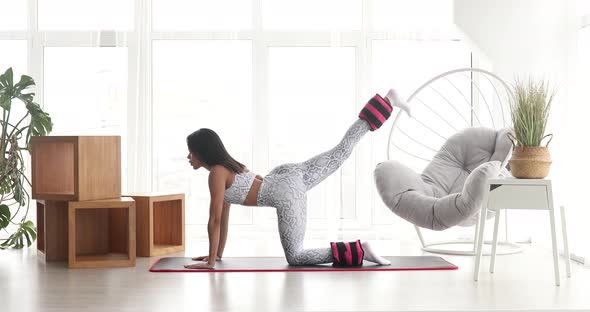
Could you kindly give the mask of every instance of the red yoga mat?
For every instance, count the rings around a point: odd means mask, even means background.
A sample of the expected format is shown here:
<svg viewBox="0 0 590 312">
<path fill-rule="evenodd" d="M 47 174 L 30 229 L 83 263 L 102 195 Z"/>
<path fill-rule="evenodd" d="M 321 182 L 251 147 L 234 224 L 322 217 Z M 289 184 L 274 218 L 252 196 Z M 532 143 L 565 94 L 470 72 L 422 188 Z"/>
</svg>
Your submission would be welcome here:
<svg viewBox="0 0 590 312">
<path fill-rule="evenodd" d="M 211 270 L 195 269 L 186 269 L 183 265 L 198 263 L 197 261 L 193 261 L 188 257 L 167 257 L 158 259 L 150 268 L 150 272 L 324 272 L 347 271 L 397 271 L 420 270 L 457 270 L 458 267 L 440 257 L 432 256 L 390 256 L 385 258 L 391 261 L 391 265 L 377 265 L 371 262 L 365 261 L 362 267 L 335 267 L 330 264 L 303 266 L 289 266 L 284 257 L 246 257 L 224 258 L 216 263 L 215 268 Z"/>
</svg>

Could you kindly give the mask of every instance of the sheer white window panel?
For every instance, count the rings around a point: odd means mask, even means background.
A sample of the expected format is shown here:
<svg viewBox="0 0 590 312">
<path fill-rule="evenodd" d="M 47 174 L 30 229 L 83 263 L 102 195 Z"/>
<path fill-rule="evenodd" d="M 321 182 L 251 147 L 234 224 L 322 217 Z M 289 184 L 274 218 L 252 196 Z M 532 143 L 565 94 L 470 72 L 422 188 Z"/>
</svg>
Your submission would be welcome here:
<svg viewBox="0 0 590 312">
<path fill-rule="evenodd" d="M 27 1 L 23 0 L 0 0 L 0 32 L 7 31 L 27 31 Z"/>
<path fill-rule="evenodd" d="M 372 40 L 372 84 L 376 90 L 386 90 L 393 87 L 406 99 L 420 86 L 433 77 L 446 71 L 459 68 L 470 67 L 471 61 L 470 51 L 461 42 L 453 41 L 432 41 Z M 401 239 L 408 238 L 415 239 L 415 234 L 411 225 L 395 216 L 382 202 L 374 187 L 372 195 L 374 205 L 373 212 L 373 224 L 377 225 L 386 224 L 393 224 L 392 230 L 394 237 Z M 452 119 L 451 123 L 465 124 L 463 117 L 469 116 L 469 106 L 459 110 L 460 113 L 449 114 L 444 112 L 448 108 L 439 95 L 432 91 L 427 90 L 422 93 L 421 100 L 427 104 L 437 103 L 434 108 L 441 114 Z M 411 121 L 405 124 L 409 127 L 404 131 L 415 138 L 436 149 L 445 141 L 418 124 Z M 387 158 L 388 135 L 375 137 L 373 148 L 372 167 Z M 434 126 L 451 131 L 446 124 L 417 101 L 412 103 L 413 112 L 417 115 L 430 117 L 428 121 Z M 426 163 L 402 152 L 397 152 L 395 157 L 418 172 L 422 171 Z M 396 131 L 394 138 L 400 147 L 409 146 L 418 147 L 408 138 Z M 420 156 L 431 158 L 435 153 L 424 148 L 410 150 Z M 454 89 L 449 92 L 452 101 L 464 101 Z M 471 92 L 467 81 L 459 86 L 467 96 Z M 446 93 L 445 85 L 438 86 L 441 92 Z M 384 128 L 388 133 L 391 129 L 391 125 Z"/>
<path fill-rule="evenodd" d="M 289 0 L 261 0 L 262 25 L 264 29 L 271 30 L 299 30 L 322 31 L 347 31 L 360 30 L 362 22 L 362 0 L 301 0 L 297 1 Z"/>
<path fill-rule="evenodd" d="M 252 45 L 250 40 L 187 40 L 181 41 L 159 40 L 153 42 L 153 124 L 154 188 L 158 191 L 178 191 L 186 193 L 186 224 L 207 224 L 210 199 L 207 176 L 209 172 L 202 168 L 195 172 L 188 163 L 186 137 L 192 132 L 201 128 L 210 128 L 219 135 L 230 155 L 253 171 L 257 171 L 252 165 Z M 230 220 L 231 224 L 252 224 L 252 209 L 248 207 L 237 207 L 232 209 Z"/>
<path fill-rule="evenodd" d="M 152 6 L 153 25 L 153 29 L 157 31 L 172 31 L 205 30 L 209 31 L 228 30 L 248 30 L 252 28 L 253 22 L 253 7 L 252 0 L 154 0 Z"/>
<path fill-rule="evenodd" d="M 121 135 L 121 149 L 122 185 L 127 185 L 127 142 L 126 138 L 127 130 L 127 65 L 128 53 L 127 48 L 98 48 L 76 47 L 50 47 L 44 49 L 44 109 L 51 117 L 54 125 L 52 135 Z"/>
<path fill-rule="evenodd" d="M 270 168 L 285 163 L 302 162 L 334 147 L 342 138 L 348 127 L 358 118 L 355 109 L 355 48 L 313 47 L 271 47 L 269 51 L 269 135 L 269 150 Z M 326 229 L 326 223 L 336 227 L 338 218 L 355 218 L 354 195 L 354 153 L 342 167 L 308 193 L 308 215 L 310 228 Z"/>
<path fill-rule="evenodd" d="M 133 30 L 134 24 L 134 0 L 88 0 L 84 1 L 76 0 L 38 0 L 38 22 L 40 30 L 51 31 L 67 30 L 72 31 L 105 30 Z"/>
</svg>

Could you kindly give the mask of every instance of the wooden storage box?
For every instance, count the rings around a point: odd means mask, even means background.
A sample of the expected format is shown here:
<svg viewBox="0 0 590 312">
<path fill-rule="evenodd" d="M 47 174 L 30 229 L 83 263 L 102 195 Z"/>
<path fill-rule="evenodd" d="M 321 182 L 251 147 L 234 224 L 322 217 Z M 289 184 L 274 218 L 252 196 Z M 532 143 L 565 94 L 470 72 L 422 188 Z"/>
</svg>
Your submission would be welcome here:
<svg viewBox="0 0 590 312">
<path fill-rule="evenodd" d="M 78 201 L 111 198 L 119 198 L 121 194 L 121 143 L 120 136 L 35 136 L 31 138 L 32 148 L 32 199 L 49 200 Z"/>
<path fill-rule="evenodd" d="M 112 267 L 135 266 L 136 257 L 135 204 L 133 198 L 123 197 L 114 199 L 85 201 L 72 201 L 68 203 L 69 227 L 69 249 L 68 262 L 70 268 Z"/>
<path fill-rule="evenodd" d="M 185 229 L 184 225 L 185 215 L 185 198 L 184 194 L 144 193 L 137 193 L 125 195 L 133 198 L 136 203 L 137 255 L 147 257 L 185 251 Z"/>
<path fill-rule="evenodd" d="M 42 256 L 46 261 L 64 261 L 68 259 L 68 203 L 64 201 L 47 201 L 37 200 L 37 244 L 38 254 Z"/>
</svg>

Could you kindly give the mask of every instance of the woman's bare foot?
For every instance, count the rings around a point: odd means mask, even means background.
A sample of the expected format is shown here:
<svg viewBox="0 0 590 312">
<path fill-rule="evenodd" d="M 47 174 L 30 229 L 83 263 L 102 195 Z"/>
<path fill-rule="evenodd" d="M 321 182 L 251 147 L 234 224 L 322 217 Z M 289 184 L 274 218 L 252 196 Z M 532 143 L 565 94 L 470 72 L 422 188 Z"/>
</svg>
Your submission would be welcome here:
<svg viewBox="0 0 590 312">
<path fill-rule="evenodd" d="M 364 241 L 366 242 L 362 242 L 362 246 L 364 253 L 364 259 L 378 264 L 381 265 L 390 265 L 391 263 L 390 261 L 376 254 L 373 250 L 369 243 L 369 242 Z"/>
<path fill-rule="evenodd" d="M 410 108 L 407 104 L 399 95 L 396 90 L 392 89 L 390 89 L 384 99 L 391 105 L 399 108 L 404 111 L 411 117 L 411 112 Z"/>
</svg>

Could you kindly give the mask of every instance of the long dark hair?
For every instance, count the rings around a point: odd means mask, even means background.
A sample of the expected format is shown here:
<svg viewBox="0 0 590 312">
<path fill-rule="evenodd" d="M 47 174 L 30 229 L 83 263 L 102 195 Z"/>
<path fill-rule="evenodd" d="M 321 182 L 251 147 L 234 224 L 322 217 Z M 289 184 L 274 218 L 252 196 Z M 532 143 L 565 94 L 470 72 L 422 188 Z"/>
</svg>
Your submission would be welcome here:
<svg viewBox="0 0 590 312">
<path fill-rule="evenodd" d="M 214 165 L 221 165 L 233 172 L 237 173 L 241 173 L 245 167 L 243 164 L 235 160 L 227 151 L 218 135 L 213 130 L 205 128 L 202 128 L 190 134 L 187 138 L 187 143 L 189 151 L 210 167 Z"/>
</svg>

